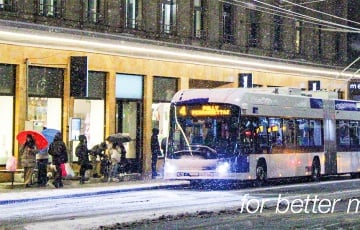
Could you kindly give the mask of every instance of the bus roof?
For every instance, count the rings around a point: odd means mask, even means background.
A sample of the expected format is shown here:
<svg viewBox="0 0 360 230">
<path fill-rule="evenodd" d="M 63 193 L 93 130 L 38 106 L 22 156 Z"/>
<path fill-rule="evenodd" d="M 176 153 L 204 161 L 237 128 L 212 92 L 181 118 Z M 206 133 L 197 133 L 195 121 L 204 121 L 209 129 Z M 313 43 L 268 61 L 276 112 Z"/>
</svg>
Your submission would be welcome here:
<svg viewBox="0 0 360 230">
<path fill-rule="evenodd" d="M 295 88 L 279 87 L 281 88 L 225 88 L 203 89 L 191 89 L 181 90 L 176 93 L 171 102 L 176 105 L 185 105 L 209 103 L 222 103 L 235 105 L 240 107 L 243 114 L 254 115 L 292 116 L 295 117 L 299 116 L 319 118 L 323 116 L 323 112 L 321 112 L 324 108 L 325 103 L 337 104 L 348 108 L 338 110 L 349 111 L 360 111 L 356 108 L 358 103 L 354 101 L 336 100 L 336 92 L 310 91 L 305 92 Z"/>
<path fill-rule="evenodd" d="M 277 98 L 290 97 L 297 98 L 297 100 L 306 100 L 310 97 L 326 99 L 336 99 L 336 93 L 332 92 L 302 91 L 296 88 L 278 87 L 280 88 L 224 88 L 202 89 L 187 89 L 178 91 L 174 96 L 171 102 L 176 104 L 183 103 L 188 103 L 192 101 L 201 100 L 206 101 L 210 103 L 225 103 L 237 105 L 241 106 L 242 99 L 246 98 L 247 101 L 254 97 L 258 96 L 267 97 Z"/>
</svg>

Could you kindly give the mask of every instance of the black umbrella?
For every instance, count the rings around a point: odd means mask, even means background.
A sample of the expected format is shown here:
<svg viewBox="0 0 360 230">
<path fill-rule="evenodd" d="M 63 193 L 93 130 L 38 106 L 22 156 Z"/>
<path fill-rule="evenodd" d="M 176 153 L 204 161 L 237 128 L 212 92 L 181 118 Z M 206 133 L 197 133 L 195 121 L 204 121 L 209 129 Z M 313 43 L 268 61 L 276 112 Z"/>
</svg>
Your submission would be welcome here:
<svg viewBox="0 0 360 230">
<path fill-rule="evenodd" d="M 117 134 L 113 134 L 107 137 L 106 140 L 113 143 L 123 143 L 132 141 L 131 137 L 127 134 L 119 133 L 115 133 Z"/>
</svg>

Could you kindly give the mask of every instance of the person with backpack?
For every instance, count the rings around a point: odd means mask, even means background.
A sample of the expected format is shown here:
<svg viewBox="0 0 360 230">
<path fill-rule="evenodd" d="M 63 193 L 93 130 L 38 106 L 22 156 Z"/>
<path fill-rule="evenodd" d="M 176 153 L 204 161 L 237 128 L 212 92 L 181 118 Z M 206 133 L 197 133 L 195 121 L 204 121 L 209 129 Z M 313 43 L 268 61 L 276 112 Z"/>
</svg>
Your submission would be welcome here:
<svg viewBox="0 0 360 230">
<path fill-rule="evenodd" d="M 59 131 L 55 136 L 53 141 L 50 145 L 48 151 L 49 155 L 53 156 L 52 157 L 53 164 L 55 165 L 56 169 L 54 180 L 52 183 L 55 187 L 55 188 L 59 188 L 63 187 L 62 176 L 62 171 L 61 164 L 67 163 L 68 161 L 68 155 L 66 146 L 63 140 L 62 139 L 62 135 Z"/>
</svg>

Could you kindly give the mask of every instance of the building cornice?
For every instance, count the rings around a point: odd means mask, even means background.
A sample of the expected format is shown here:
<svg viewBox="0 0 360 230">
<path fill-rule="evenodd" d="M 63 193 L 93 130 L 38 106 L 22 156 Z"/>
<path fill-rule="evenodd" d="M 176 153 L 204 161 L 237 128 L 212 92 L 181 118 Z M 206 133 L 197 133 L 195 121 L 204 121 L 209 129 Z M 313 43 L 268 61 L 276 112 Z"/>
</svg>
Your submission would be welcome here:
<svg viewBox="0 0 360 230">
<path fill-rule="evenodd" d="M 130 35 L 119 35 L 48 26 L 29 23 L 0 20 L 0 43 L 47 48 L 89 52 L 128 57 L 197 64 L 230 68 L 242 70 L 248 70 L 270 72 L 278 72 L 293 75 L 300 75 L 311 76 L 315 78 L 327 78 L 341 80 L 345 80 L 354 77 L 360 77 L 360 75 L 353 76 L 353 72 L 347 71 L 343 73 L 341 68 L 337 68 L 333 66 L 317 65 L 305 62 L 296 61 L 242 54 L 193 46 L 170 43 L 138 38 Z"/>
</svg>

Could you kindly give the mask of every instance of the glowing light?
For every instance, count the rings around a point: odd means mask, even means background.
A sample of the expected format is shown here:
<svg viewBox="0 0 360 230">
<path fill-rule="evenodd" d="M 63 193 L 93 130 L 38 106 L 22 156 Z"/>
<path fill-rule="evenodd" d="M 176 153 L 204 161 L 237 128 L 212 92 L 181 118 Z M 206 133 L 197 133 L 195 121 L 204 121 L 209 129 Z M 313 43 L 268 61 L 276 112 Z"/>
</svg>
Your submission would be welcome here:
<svg viewBox="0 0 360 230">
<path fill-rule="evenodd" d="M 230 110 L 228 109 L 220 109 L 219 106 L 202 106 L 201 110 L 192 110 L 191 113 L 194 116 L 209 116 L 226 115 L 230 115 Z"/>
<path fill-rule="evenodd" d="M 259 126 L 256 130 L 257 133 L 261 132 L 259 133 L 263 132 L 264 128 L 263 126 Z"/>
<path fill-rule="evenodd" d="M 172 174 L 176 172 L 176 168 L 175 166 L 170 164 L 171 163 L 166 162 L 168 163 L 165 163 L 165 167 L 164 167 L 165 169 L 163 170 L 167 173 Z"/>
<path fill-rule="evenodd" d="M 221 175 L 227 174 L 229 170 L 230 166 L 228 162 L 225 162 L 217 166 L 216 171 Z"/>
<path fill-rule="evenodd" d="M 187 115 L 186 108 L 187 107 L 183 106 L 179 109 L 179 114 L 182 116 L 186 116 Z"/>
</svg>

